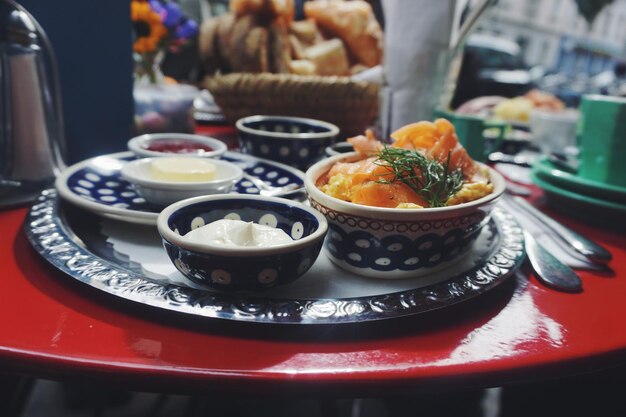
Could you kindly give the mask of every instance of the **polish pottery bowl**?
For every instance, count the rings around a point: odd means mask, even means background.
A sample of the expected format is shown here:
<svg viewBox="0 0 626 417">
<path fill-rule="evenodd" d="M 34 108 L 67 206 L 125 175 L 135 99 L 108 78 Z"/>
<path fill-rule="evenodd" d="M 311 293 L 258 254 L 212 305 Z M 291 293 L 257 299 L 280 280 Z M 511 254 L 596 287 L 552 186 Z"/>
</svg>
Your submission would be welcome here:
<svg viewBox="0 0 626 417">
<path fill-rule="evenodd" d="M 243 170 L 235 164 L 221 160 L 209 160 L 216 170 L 215 176 L 212 180 L 188 182 L 155 179 L 151 174 L 151 162 L 158 158 L 143 158 L 129 162 L 122 167 L 121 176 L 132 184 L 140 196 L 150 203 L 163 207 L 178 201 L 193 197 L 222 193 L 229 193 L 235 185 L 243 176 Z"/>
<path fill-rule="evenodd" d="M 334 142 L 339 132 L 339 128 L 332 124 L 314 119 L 279 116 L 268 116 L 258 115 L 239 119 L 236 123 L 241 151 L 255 156 L 280 162 L 304 170 L 324 156 L 325 149 Z"/>
<path fill-rule="evenodd" d="M 356 153 L 335 156 L 319 162 L 306 171 L 305 186 L 311 205 L 325 215 L 329 224 L 329 231 L 323 248 L 333 263 L 346 270 L 366 277 L 392 279 L 416 277 L 441 270 L 453 264 L 467 254 L 482 228 L 488 222 L 490 213 L 496 201 L 504 191 L 505 183 L 501 175 L 487 167 L 494 190 L 491 194 L 470 202 L 448 207 L 413 209 L 384 208 L 360 205 L 338 199 L 324 193 L 316 185 L 319 178 L 327 172 L 336 161 L 355 161 L 358 157 Z"/>
<path fill-rule="evenodd" d="M 129 150 L 139 158 L 148 157 L 176 156 L 191 157 L 218 158 L 227 151 L 227 147 L 225 143 L 220 140 L 201 135 L 177 133 L 155 133 L 151 134 L 145 134 L 130 139 L 127 145 Z"/>
<path fill-rule="evenodd" d="M 168 255 L 177 269 L 192 282 L 207 288 L 223 291 L 257 291 L 292 282 L 301 276 L 313 265 L 319 254 L 328 226 L 325 217 L 315 210 L 301 203 L 280 198 L 245 195 L 215 195 L 184 200 L 167 207 L 158 215 L 157 226 Z M 274 246 L 264 247 L 229 246 L 191 241 L 184 236 L 191 230 L 221 219 L 240 220 L 282 229 L 294 241 Z"/>
</svg>

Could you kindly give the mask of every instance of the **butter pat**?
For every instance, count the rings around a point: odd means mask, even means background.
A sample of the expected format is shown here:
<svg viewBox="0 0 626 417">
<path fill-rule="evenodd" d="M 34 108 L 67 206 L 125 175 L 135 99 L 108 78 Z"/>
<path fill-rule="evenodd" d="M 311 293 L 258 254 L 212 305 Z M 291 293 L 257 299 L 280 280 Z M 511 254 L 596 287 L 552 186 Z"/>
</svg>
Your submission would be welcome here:
<svg viewBox="0 0 626 417">
<path fill-rule="evenodd" d="M 208 161 L 200 158 L 174 157 L 160 157 L 155 159 L 151 162 L 150 169 L 151 175 L 154 179 L 159 180 L 177 182 L 196 182 L 209 181 L 214 179 L 216 175 L 216 166 Z"/>
<path fill-rule="evenodd" d="M 185 234 L 185 238 L 195 242 L 214 245 L 234 247 L 267 247 L 279 245 L 292 242 L 292 238 L 281 229 L 239 220 L 222 219 L 195 229 Z"/>
</svg>

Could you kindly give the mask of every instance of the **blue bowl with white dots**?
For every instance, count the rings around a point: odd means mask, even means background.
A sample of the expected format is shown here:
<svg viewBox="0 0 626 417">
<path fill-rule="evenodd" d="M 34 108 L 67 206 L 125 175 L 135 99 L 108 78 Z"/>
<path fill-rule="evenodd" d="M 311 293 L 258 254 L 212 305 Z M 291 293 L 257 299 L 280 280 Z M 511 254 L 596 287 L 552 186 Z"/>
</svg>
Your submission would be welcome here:
<svg viewBox="0 0 626 417">
<path fill-rule="evenodd" d="M 317 211 L 301 203 L 281 198 L 250 195 L 214 195 L 183 200 L 166 207 L 158 216 L 157 225 L 166 252 L 177 269 L 193 283 L 210 289 L 224 291 L 257 291 L 292 282 L 304 274 L 313 264 L 319 255 L 328 227 L 325 217 Z M 293 242 L 269 247 L 238 247 L 190 241 L 185 235 L 189 231 L 221 219 L 235 219 L 280 228 L 292 238 Z"/>
<path fill-rule="evenodd" d="M 334 264 L 350 272 L 373 278 L 396 279 L 422 276 L 445 269 L 461 259 L 470 251 L 482 228 L 489 220 L 490 212 L 506 187 L 503 177 L 494 170 L 481 164 L 495 188 L 492 193 L 474 201 L 447 207 L 431 208 L 386 208 L 361 205 L 341 200 L 326 194 L 318 186 L 318 180 L 326 174 L 336 162 L 352 162 L 363 158 L 355 152 L 331 157 L 312 166 L 305 174 L 305 187 L 312 207 L 320 211 L 328 218 L 329 230 L 325 243 L 324 250 Z"/>
<path fill-rule="evenodd" d="M 244 153 L 276 161 L 304 170 L 325 156 L 325 149 L 334 143 L 339 133 L 339 128 L 331 123 L 307 118 L 276 116 L 256 115 L 240 119 L 236 122 L 239 138 L 240 150 Z"/>
</svg>

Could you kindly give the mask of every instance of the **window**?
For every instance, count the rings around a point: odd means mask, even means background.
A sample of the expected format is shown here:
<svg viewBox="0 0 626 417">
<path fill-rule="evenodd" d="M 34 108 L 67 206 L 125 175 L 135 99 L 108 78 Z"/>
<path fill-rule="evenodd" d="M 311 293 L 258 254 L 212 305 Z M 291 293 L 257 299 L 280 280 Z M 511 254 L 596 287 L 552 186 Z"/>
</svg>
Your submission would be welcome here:
<svg viewBox="0 0 626 417">
<path fill-rule="evenodd" d="M 523 63 L 520 57 L 503 51 L 481 47 L 470 47 L 468 51 L 476 57 L 480 67 L 496 69 L 515 69 L 524 67 Z"/>
</svg>

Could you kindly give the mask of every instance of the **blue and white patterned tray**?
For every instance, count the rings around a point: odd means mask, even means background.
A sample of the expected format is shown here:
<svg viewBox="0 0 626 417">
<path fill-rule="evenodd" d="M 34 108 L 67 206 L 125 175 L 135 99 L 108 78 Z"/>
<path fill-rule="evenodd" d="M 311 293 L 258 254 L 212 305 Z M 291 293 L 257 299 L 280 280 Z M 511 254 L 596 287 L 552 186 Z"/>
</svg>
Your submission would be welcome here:
<svg viewBox="0 0 626 417">
<path fill-rule="evenodd" d="M 82 208 L 103 216 L 134 223 L 155 225 L 158 214 L 162 208 L 148 203 L 139 196 L 131 184 L 121 177 L 120 170 L 125 163 L 135 158 L 131 152 L 123 152 L 92 158 L 78 163 L 66 169 L 56 182 L 56 188 L 62 198 Z M 248 174 L 261 180 L 270 186 L 283 187 L 290 185 L 297 186 L 281 197 L 302 192 L 304 175 L 301 171 L 279 163 L 233 152 L 226 152 L 221 159 L 237 164 Z M 260 190 L 250 181 L 244 178 L 235 185 L 233 193 L 246 194 L 259 194 Z"/>
<path fill-rule="evenodd" d="M 146 261 L 153 264 L 166 257 L 155 230 L 130 224 L 123 234 L 133 238 L 134 245 L 119 246 L 121 235 L 115 232 L 109 235 L 117 237 L 117 244 L 111 242 L 93 215 L 60 203 L 57 193 L 52 189 L 43 191 L 32 207 L 24 223 L 25 233 L 34 249 L 49 263 L 75 280 L 114 297 L 142 305 L 186 315 L 182 320 L 192 317 L 236 322 L 299 325 L 334 325 L 348 323 L 362 323 L 404 317 L 431 312 L 458 304 L 490 292 L 513 276 L 524 258 L 523 231 L 512 215 L 498 207 L 493 210 L 492 219 L 482 230 L 478 240 L 485 245 L 470 252 L 467 266 L 463 260 L 456 267 L 434 274 L 425 286 L 421 278 L 399 280 L 378 280 L 354 276 L 336 267 L 322 254 L 307 273 L 295 282 L 256 294 L 226 293 L 196 289 L 177 283 L 164 281 L 156 272 L 167 272 L 156 267 L 145 265 Z M 151 245 L 148 251 L 137 252 L 137 246 Z M 107 223 L 119 226 L 118 222 Z M 117 253 L 116 248 L 125 250 Z"/>
</svg>

